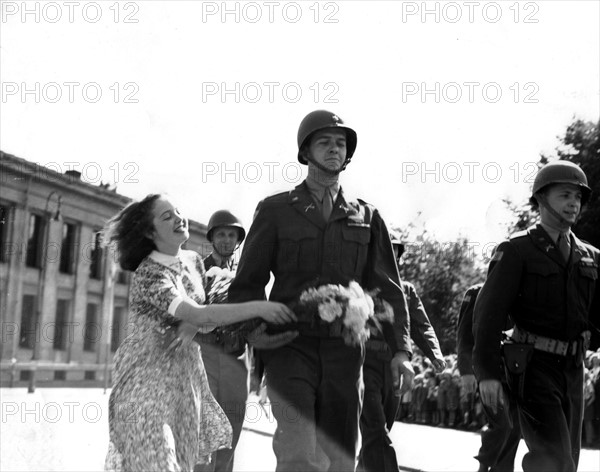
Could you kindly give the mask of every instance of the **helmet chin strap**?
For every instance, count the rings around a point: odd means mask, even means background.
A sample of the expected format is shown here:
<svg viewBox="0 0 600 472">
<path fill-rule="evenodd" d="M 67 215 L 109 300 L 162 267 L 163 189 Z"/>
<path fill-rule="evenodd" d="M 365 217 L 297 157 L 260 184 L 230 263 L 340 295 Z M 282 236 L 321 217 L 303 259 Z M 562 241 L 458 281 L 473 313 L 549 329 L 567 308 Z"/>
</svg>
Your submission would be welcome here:
<svg viewBox="0 0 600 472">
<path fill-rule="evenodd" d="M 307 152 L 305 156 L 304 156 L 306 160 L 312 164 L 313 166 L 331 176 L 335 176 L 340 174 L 341 172 L 345 170 L 347 164 L 347 160 L 337 169 L 332 169 L 325 166 L 315 160 Z"/>
<path fill-rule="evenodd" d="M 535 197 L 537 200 L 539 205 L 544 207 L 548 212 L 558 220 L 561 225 L 565 225 L 569 227 L 574 226 L 578 222 L 581 215 L 581 209 L 576 218 L 575 223 L 572 223 L 567 220 L 561 215 L 553 208 L 551 206 L 547 200 L 544 194 L 539 194 Z"/>
</svg>

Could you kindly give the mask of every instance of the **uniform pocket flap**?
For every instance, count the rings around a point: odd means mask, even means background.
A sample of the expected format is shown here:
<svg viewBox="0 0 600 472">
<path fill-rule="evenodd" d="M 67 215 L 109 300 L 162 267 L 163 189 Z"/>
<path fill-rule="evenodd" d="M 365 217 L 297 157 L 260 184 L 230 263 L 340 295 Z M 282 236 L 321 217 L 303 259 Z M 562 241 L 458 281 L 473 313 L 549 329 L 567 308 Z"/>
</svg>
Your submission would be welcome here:
<svg viewBox="0 0 600 472">
<path fill-rule="evenodd" d="M 342 227 L 342 233 L 344 240 L 356 242 L 362 244 L 366 244 L 370 241 L 371 235 L 370 226 L 366 224 L 348 223 L 348 225 Z"/>
<path fill-rule="evenodd" d="M 292 226 L 280 228 L 279 235 L 280 240 L 290 240 L 299 241 L 305 239 L 316 239 L 318 235 L 318 229 L 310 226 Z"/>
<path fill-rule="evenodd" d="M 598 276 L 598 267 L 595 263 L 594 266 L 588 265 L 580 265 L 579 268 L 580 275 L 584 277 L 590 278 L 594 280 L 597 280 Z"/>
<path fill-rule="evenodd" d="M 558 273 L 558 269 L 555 265 L 541 262 L 536 263 L 535 261 L 531 263 L 527 264 L 527 272 L 534 273 L 543 276 L 547 276 Z"/>
</svg>

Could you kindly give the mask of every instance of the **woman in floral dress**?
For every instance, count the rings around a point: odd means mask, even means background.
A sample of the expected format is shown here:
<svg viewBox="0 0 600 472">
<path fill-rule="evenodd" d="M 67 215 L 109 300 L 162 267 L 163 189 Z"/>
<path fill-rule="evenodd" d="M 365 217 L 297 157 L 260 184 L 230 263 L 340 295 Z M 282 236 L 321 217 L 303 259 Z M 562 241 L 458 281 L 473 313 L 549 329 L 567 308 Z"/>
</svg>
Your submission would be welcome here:
<svg viewBox="0 0 600 472">
<path fill-rule="evenodd" d="M 227 418 L 210 392 L 199 346 L 191 340 L 197 331 L 208 331 L 220 326 L 259 317 L 270 323 L 282 324 L 296 320 L 294 315 L 285 305 L 269 302 L 254 302 L 224 305 L 203 305 L 205 298 L 204 288 L 205 272 L 201 257 L 193 251 L 182 250 L 181 246 L 189 237 L 187 221 L 166 197 L 159 195 L 150 195 L 143 200 L 129 205 L 108 223 L 108 240 L 116 245 L 122 269 L 134 271 L 130 292 L 130 332 L 115 354 L 114 384 L 109 401 L 110 442 L 104 470 L 127 471 L 191 471 L 195 464 L 207 461 L 212 451 L 230 446 L 231 428 Z M 166 344 L 164 333 L 174 325 L 180 325 L 175 343 Z"/>
</svg>

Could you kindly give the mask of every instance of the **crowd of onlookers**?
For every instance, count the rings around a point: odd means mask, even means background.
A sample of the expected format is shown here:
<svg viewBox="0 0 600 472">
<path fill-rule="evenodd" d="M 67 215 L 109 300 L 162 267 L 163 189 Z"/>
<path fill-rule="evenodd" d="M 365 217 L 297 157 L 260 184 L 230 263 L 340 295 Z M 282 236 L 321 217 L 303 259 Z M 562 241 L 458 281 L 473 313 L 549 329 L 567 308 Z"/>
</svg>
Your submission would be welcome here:
<svg viewBox="0 0 600 472">
<path fill-rule="evenodd" d="M 446 356 L 446 369 L 436 374 L 428 359 L 416 353 L 412 361 L 416 376 L 412 390 L 401 397 L 397 417 L 399 421 L 466 430 L 477 431 L 486 426 L 486 419 L 477 393 L 467 395 L 461 387 L 461 379 L 456 364 L 456 354 Z M 596 352 L 588 352 L 585 362 L 585 409 L 583 427 L 582 446 L 600 448 L 600 350 Z"/>
</svg>

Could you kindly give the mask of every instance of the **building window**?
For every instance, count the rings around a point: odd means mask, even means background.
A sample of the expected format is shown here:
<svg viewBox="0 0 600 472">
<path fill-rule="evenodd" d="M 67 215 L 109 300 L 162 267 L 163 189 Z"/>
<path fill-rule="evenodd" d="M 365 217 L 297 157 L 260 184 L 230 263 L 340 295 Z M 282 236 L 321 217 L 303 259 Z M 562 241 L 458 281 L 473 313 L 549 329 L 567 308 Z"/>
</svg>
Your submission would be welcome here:
<svg viewBox="0 0 600 472">
<path fill-rule="evenodd" d="M 96 350 L 97 343 L 101 336 L 101 329 L 98 318 L 98 305 L 94 303 L 87 303 L 86 321 L 84 331 L 84 341 L 83 350 L 90 352 L 95 352 Z"/>
<path fill-rule="evenodd" d="M 111 333 L 111 351 L 115 352 L 121 343 L 125 335 L 126 330 L 125 319 L 125 307 L 114 307 L 113 320 L 112 328 Z"/>
<path fill-rule="evenodd" d="M 69 310 L 70 306 L 69 300 L 63 299 L 59 299 L 57 302 L 54 337 L 53 344 L 54 349 L 59 350 L 66 350 L 69 330 L 68 329 Z"/>
<path fill-rule="evenodd" d="M 21 347 L 29 349 L 33 349 L 36 338 L 36 296 L 30 295 L 24 295 L 22 301 L 22 308 L 19 345 Z"/>
<path fill-rule="evenodd" d="M 45 227 L 45 222 L 42 216 L 33 214 L 31 213 L 29 223 L 29 231 L 27 245 L 26 265 L 29 267 L 41 268 L 41 265 L 43 253 L 43 234 Z"/>
<path fill-rule="evenodd" d="M 93 248 L 91 253 L 90 274 L 90 278 L 98 280 L 102 280 L 103 266 L 103 258 L 102 237 L 101 232 L 97 231 L 94 235 L 94 239 Z"/>
<path fill-rule="evenodd" d="M 67 274 L 73 274 L 74 270 L 76 250 L 76 234 L 77 228 L 74 224 L 64 223 L 63 228 L 59 272 Z"/>
<path fill-rule="evenodd" d="M 117 273 L 116 279 L 116 283 L 121 284 L 129 284 L 130 280 L 130 272 L 121 270 L 118 270 Z"/>
<path fill-rule="evenodd" d="M 96 371 L 85 371 L 84 374 L 84 380 L 95 380 L 96 378 Z"/>
<path fill-rule="evenodd" d="M 0 262 L 8 262 L 10 253 L 9 248 L 9 227 L 10 207 L 6 205 L 0 205 Z"/>
</svg>

